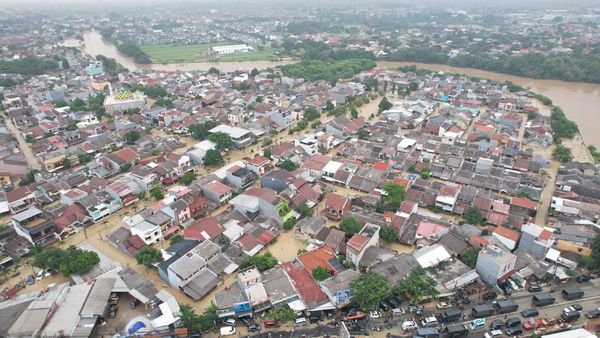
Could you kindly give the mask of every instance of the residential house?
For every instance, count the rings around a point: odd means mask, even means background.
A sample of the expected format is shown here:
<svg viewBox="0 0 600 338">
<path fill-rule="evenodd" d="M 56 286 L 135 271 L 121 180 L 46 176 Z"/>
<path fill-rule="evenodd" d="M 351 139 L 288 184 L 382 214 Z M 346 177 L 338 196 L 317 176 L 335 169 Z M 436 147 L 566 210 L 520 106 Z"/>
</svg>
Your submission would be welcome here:
<svg viewBox="0 0 600 338">
<path fill-rule="evenodd" d="M 500 248 L 500 247 L 493 245 L 489 245 L 489 246 L 481 250 L 478 255 L 476 266 L 476 271 L 484 282 L 485 282 L 489 285 L 496 285 L 499 280 L 503 281 L 512 275 L 515 271 L 514 269 L 517 257 L 513 254 Z"/>
<path fill-rule="evenodd" d="M 232 189 L 226 185 L 218 181 L 215 180 L 203 186 L 202 187 L 202 192 L 206 198 L 210 201 L 215 203 L 220 206 L 230 200 L 232 196 Z"/>
<path fill-rule="evenodd" d="M 296 217 L 296 213 L 289 208 L 289 204 L 287 200 L 278 197 L 274 191 L 266 188 L 252 187 L 229 201 L 230 204 L 234 206 L 235 209 L 241 212 L 251 219 L 252 219 L 259 215 L 275 220 L 278 224 L 282 224 L 292 217 Z"/>
<path fill-rule="evenodd" d="M 272 168 L 271 160 L 269 158 L 262 156 L 258 155 L 253 158 L 247 161 L 246 160 L 247 169 L 249 170 L 258 176 L 262 176 L 269 172 Z"/>
<path fill-rule="evenodd" d="M 52 242 L 56 239 L 56 231 L 53 218 L 48 212 L 41 210 L 34 206 L 33 206 L 12 215 L 12 224 L 14 229 L 17 234 L 26 239 L 32 244 L 44 244 Z"/>
<path fill-rule="evenodd" d="M 347 269 L 328 279 L 322 282 L 321 285 L 322 290 L 336 308 L 341 309 L 350 303 L 352 297 L 350 288 L 350 284 L 362 274 L 355 270 Z"/>
<path fill-rule="evenodd" d="M 346 249 L 346 253 L 347 259 L 353 263 L 356 267 L 360 267 L 360 262 L 368 248 L 372 246 L 379 246 L 379 234 L 380 228 L 378 225 L 370 223 L 366 223 L 359 233 L 353 235 L 351 239 L 347 243 Z"/>
<path fill-rule="evenodd" d="M 61 240 L 85 227 L 86 226 L 91 223 L 92 219 L 87 213 L 81 206 L 76 204 L 73 204 L 66 207 L 59 215 L 54 221 L 56 236 Z"/>
<path fill-rule="evenodd" d="M 526 223 L 521 228 L 521 234 L 518 246 L 518 249 L 525 251 L 540 259 L 544 260 L 548 251 L 555 243 L 554 235 L 554 229 L 537 225 L 533 223 Z"/>
<path fill-rule="evenodd" d="M 252 142 L 251 132 L 248 130 L 242 128 L 225 125 L 220 125 L 208 131 L 212 134 L 217 133 L 224 133 L 230 136 L 233 142 L 237 148 L 242 148 L 248 145 Z"/>
<path fill-rule="evenodd" d="M 12 190 L 5 193 L 6 198 L 10 211 L 14 214 L 29 208 L 31 204 L 35 203 L 36 199 L 35 192 L 35 188 L 28 186 L 24 186 Z"/>
<path fill-rule="evenodd" d="M 461 188 L 460 186 L 455 186 L 443 185 L 441 188 L 436 200 L 435 206 L 443 210 L 451 213 L 454 209 L 458 196 L 460 192 Z"/>
<path fill-rule="evenodd" d="M 250 171 L 246 168 L 239 165 L 234 165 L 226 170 L 226 179 L 229 185 L 233 187 L 238 191 L 242 191 L 253 184 L 255 179 L 254 173 Z"/>
<path fill-rule="evenodd" d="M 273 190 L 278 193 L 280 193 L 284 190 L 296 179 L 291 173 L 284 169 L 277 169 L 269 173 L 261 178 L 260 183 L 261 188 L 267 188 Z"/>
<path fill-rule="evenodd" d="M 499 240 L 503 245 L 511 251 L 515 249 L 518 242 L 519 242 L 520 234 L 516 231 L 515 231 L 503 226 L 497 226 L 492 234 L 495 238 Z"/>
<path fill-rule="evenodd" d="M 328 193 L 325 198 L 325 208 L 322 212 L 323 215 L 331 219 L 337 220 L 341 220 L 351 209 L 352 205 L 351 201 L 345 196 L 340 195 L 335 193 Z"/>
</svg>

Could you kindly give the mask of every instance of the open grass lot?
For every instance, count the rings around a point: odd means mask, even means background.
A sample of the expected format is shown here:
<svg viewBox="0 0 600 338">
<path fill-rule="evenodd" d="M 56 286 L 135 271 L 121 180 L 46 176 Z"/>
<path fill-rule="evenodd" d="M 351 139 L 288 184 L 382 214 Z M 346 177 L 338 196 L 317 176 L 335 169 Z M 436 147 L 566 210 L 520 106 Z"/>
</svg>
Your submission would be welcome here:
<svg viewBox="0 0 600 338">
<path fill-rule="evenodd" d="M 210 61 L 235 62 L 238 61 L 261 61 L 278 60 L 275 49 L 265 46 L 255 46 L 256 50 L 254 52 L 226 55 L 218 57 L 203 57 L 202 52 L 208 51 L 212 46 L 227 45 L 227 43 L 219 43 L 217 44 L 176 45 L 167 44 L 151 45 L 142 46 L 141 48 L 150 58 L 155 63 L 174 63 L 187 62 Z"/>
</svg>

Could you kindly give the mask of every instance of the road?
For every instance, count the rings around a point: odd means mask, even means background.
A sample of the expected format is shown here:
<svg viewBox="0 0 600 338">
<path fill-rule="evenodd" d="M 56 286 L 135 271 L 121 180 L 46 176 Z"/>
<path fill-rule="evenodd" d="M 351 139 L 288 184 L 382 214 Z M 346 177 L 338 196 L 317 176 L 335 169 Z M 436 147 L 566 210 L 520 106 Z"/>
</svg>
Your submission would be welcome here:
<svg viewBox="0 0 600 338">
<path fill-rule="evenodd" d="M 4 120 L 6 125 L 11 132 L 17 140 L 22 153 L 23 153 L 28 164 L 29 169 L 41 170 L 42 168 L 38 160 L 32 151 L 28 143 L 23 138 L 22 134 L 14 124 L 11 118 L 5 117 Z"/>
</svg>

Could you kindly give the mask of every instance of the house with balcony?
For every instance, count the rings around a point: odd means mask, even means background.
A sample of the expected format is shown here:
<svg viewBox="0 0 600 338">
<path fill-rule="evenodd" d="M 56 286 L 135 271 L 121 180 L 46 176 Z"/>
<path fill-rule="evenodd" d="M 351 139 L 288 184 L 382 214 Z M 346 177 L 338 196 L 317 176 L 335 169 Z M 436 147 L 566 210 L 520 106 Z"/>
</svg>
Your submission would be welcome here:
<svg viewBox="0 0 600 338">
<path fill-rule="evenodd" d="M 272 168 L 272 162 L 268 157 L 258 155 L 253 158 L 247 161 L 246 160 L 247 169 L 251 171 L 258 176 L 262 176 L 269 172 Z"/>
<path fill-rule="evenodd" d="M 56 235 L 59 240 L 62 240 L 68 236 L 78 231 L 91 224 L 92 220 L 85 210 L 81 206 L 76 204 L 72 204 L 63 209 L 59 214 L 59 215 L 54 221 Z"/>
<path fill-rule="evenodd" d="M 361 260 L 368 248 L 375 246 L 379 246 L 379 236 L 380 226 L 370 223 L 366 223 L 359 233 L 353 235 L 351 239 L 347 242 L 346 249 L 346 255 L 349 260 L 357 267 L 358 267 Z"/>
<path fill-rule="evenodd" d="M 263 311 L 267 309 L 271 306 L 267 292 L 263 284 L 261 273 L 254 267 L 250 267 L 237 273 L 237 281 L 239 285 L 244 292 L 247 299 L 255 313 Z"/>
<path fill-rule="evenodd" d="M 139 197 L 142 192 L 144 192 L 136 182 L 135 180 L 128 176 L 121 176 L 116 180 L 109 184 L 106 188 L 106 190 L 109 190 L 116 195 L 117 195 L 122 202 L 124 207 L 137 203 L 139 201 Z"/>
<path fill-rule="evenodd" d="M 12 190 L 5 193 L 7 203 L 12 214 L 18 213 L 28 208 L 36 202 L 35 189 L 28 186 L 24 186 Z"/>
<path fill-rule="evenodd" d="M 167 215 L 172 219 L 175 226 L 184 226 L 193 220 L 189 203 L 186 199 L 181 198 L 166 206 L 160 210 Z"/>
<path fill-rule="evenodd" d="M 33 245 L 38 244 L 46 244 L 56 240 L 56 234 L 54 222 L 54 217 L 47 212 L 33 206 L 12 215 L 12 224 L 14 229 L 17 234 L 26 239 Z"/>
<path fill-rule="evenodd" d="M 335 193 L 328 193 L 325 198 L 325 208 L 322 212 L 323 215 L 331 219 L 336 220 L 340 220 L 351 210 L 352 206 L 350 199 L 345 196 L 340 195 Z"/>
<path fill-rule="evenodd" d="M 92 219 L 95 222 L 121 209 L 123 205 L 119 197 L 113 192 L 109 190 L 102 190 L 81 198 L 76 201 L 77 204 L 81 205 Z"/>
<path fill-rule="evenodd" d="M 291 112 L 289 111 L 283 111 L 275 110 L 277 111 L 273 111 L 267 112 L 267 116 L 276 124 L 278 128 L 283 129 L 287 129 L 291 128 L 294 122 L 294 118 Z"/>
<path fill-rule="evenodd" d="M 489 285 L 496 285 L 499 280 L 503 281 L 512 275 L 515 271 L 516 256 L 513 254 L 495 245 L 490 245 L 479 252 L 476 264 L 476 271 L 484 282 L 485 282 Z"/>
<path fill-rule="evenodd" d="M 236 147 L 240 149 L 245 147 L 249 145 L 252 141 L 251 131 L 242 128 L 229 126 L 230 125 L 220 125 L 208 131 L 212 134 L 217 133 L 224 133 L 230 136 L 232 140 Z"/>
<path fill-rule="evenodd" d="M 435 206 L 447 212 L 452 212 L 458 198 L 461 188 L 460 186 L 455 186 L 443 185 L 441 188 L 436 200 Z"/>
<path fill-rule="evenodd" d="M 253 219 L 259 215 L 275 220 L 280 225 L 292 217 L 296 217 L 296 213 L 289 207 L 289 201 L 279 197 L 273 190 L 255 187 L 252 187 L 230 200 L 229 203 L 234 206 L 235 209 L 241 212 L 250 219 Z"/>
<path fill-rule="evenodd" d="M 226 170 L 226 179 L 228 184 L 233 187 L 238 191 L 242 191 L 253 184 L 256 178 L 253 172 L 250 171 L 246 168 L 242 166 L 238 165 L 234 165 Z"/>
<path fill-rule="evenodd" d="M 202 187 L 202 192 L 207 199 L 212 202 L 220 206 L 228 202 L 232 198 L 233 192 L 231 188 L 224 184 L 215 180 L 203 186 Z"/>
</svg>

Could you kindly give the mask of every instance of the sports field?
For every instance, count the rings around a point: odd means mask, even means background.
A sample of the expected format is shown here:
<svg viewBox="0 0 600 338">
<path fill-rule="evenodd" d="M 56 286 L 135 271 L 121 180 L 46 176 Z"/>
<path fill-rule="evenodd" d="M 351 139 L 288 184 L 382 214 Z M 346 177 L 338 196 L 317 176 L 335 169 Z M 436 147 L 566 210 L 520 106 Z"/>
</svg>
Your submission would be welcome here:
<svg viewBox="0 0 600 338">
<path fill-rule="evenodd" d="M 169 44 L 149 45 L 140 47 L 150 58 L 155 63 L 179 63 L 188 62 L 211 61 L 233 62 L 238 61 L 260 61 L 277 60 L 276 51 L 272 48 L 265 46 L 254 46 L 256 50 L 252 52 L 226 55 L 215 57 L 202 56 L 202 54 L 214 46 L 227 45 L 227 43 L 219 44 L 206 44 L 184 45 L 173 45 Z"/>
</svg>

